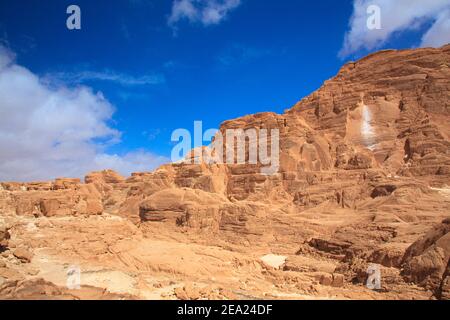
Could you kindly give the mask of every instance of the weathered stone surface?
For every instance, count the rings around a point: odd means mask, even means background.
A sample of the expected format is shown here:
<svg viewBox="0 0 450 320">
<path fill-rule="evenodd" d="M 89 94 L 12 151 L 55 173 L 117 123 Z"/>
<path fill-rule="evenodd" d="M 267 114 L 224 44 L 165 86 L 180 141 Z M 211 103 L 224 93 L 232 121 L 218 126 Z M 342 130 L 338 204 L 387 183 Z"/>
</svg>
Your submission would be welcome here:
<svg viewBox="0 0 450 320">
<path fill-rule="evenodd" d="M 8 240 L 10 239 L 10 235 L 6 225 L 0 220 L 0 251 L 8 246 Z"/>
<path fill-rule="evenodd" d="M 334 287 L 339 287 L 337 288 L 343 287 L 345 283 L 345 279 L 344 275 L 335 273 L 334 275 L 333 273 L 333 280 L 331 285 Z"/>
<path fill-rule="evenodd" d="M 439 288 L 438 289 L 437 296 L 439 299 L 446 300 L 450 300 L 450 260 L 449 263 L 447 265 L 446 271 L 444 274 L 442 278 L 442 281 Z"/>
<path fill-rule="evenodd" d="M 68 290 L 67 288 L 61 287 L 43 279 L 39 278 L 40 279 L 8 281 L 3 284 L 0 284 L 0 297 L 9 300 L 92 300 L 132 300 L 136 298 L 131 295 L 123 294 L 114 294 L 102 289 L 89 286 L 84 286 L 77 290 Z"/>
<path fill-rule="evenodd" d="M 331 274 L 326 273 L 324 274 L 320 274 L 316 275 L 316 279 L 321 285 L 326 286 L 331 286 L 333 283 L 333 275 Z"/>
<path fill-rule="evenodd" d="M 417 241 L 407 249 L 404 257 L 403 274 L 408 281 L 415 282 L 425 287 L 434 291 L 438 296 L 442 287 L 445 293 L 448 274 L 447 270 L 450 259 L 450 217 L 429 232 L 422 238 Z"/>
<path fill-rule="evenodd" d="M 191 285 L 188 285 L 182 288 L 176 288 L 174 292 L 175 292 L 176 297 L 180 300 L 198 300 L 200 297 L 200 289 L 196 288 Z"/>
<path fill-rule="evenodd" d="M 33 256 L 32 252 L 24 248 L 18 248 L 13 251 L 13 255 L 22 262 L 24 263 L 28 263 L 32 261 Z"/>
<path fill-rule="evenodd" d="M 219 211 L 224 204 L 228 202 L 225 198 L 215 194 L 209 193 L 199 190 L 183 188 L 184 189 L 168 189 L 155 193 L 140 204 L 140 217 L 142 222 L 160 222 L 175 226 L 184 227 L 201 231 L 217 232 L 219 228 Z"/>
</svg>

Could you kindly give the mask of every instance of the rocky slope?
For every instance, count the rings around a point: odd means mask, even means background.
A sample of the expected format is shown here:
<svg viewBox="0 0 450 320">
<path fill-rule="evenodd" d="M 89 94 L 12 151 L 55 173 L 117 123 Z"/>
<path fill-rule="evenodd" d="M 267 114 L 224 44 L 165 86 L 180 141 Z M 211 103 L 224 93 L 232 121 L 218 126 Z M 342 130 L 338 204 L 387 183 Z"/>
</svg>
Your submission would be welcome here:
<svg viewBox="0 0 450 320">
<path fill-rule="evenodd" d="M 180 163 L 166 165 L 151 173 L 137 173 L 126 179 L 111 170 L 86 175 L 84 183 L 76 179 L 58 179 L 52 182 L 18 183 L 0 183 L 0 298 L 36 298 L 39 291 L 52 298 L 88 299 L 93 298 L 196 299 L 275 298 L 312 299 L 316 298 L 383 299 L 448 299 L 449 295 L 450 137 L 450 44 L 441 48 L 378 52 L 359 61 L 346 64 L 335 77 L 325 82 L 321 88 L 282 114 L 266 113 L 247 116 L 223 123 L 220 129 L 278 129 L 280 133 L 280 170 L 274 175 L 261 174 L 261 165 L 216 165 Z M 64 288 L 70 264 L 80 266 L 82 289 L 69 292 Z M 374 291 L 365 287 L 369 264 L 377 264 L 381 270 L 382 290 Z"/>
</svg>

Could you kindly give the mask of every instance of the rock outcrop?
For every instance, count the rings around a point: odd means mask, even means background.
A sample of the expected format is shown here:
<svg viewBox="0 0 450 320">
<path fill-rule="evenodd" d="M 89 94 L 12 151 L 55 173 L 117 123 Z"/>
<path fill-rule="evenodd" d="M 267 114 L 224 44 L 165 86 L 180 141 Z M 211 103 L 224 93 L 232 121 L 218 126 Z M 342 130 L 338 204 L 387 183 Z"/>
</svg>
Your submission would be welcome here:
<svg viewBox="0 0 450 320">
<path fill-rule="evenodd" d="M 8 230 L 5 224 L 0 220 L 0 252 L 8 246 L 8 240 L 10 239 L 10 235 Z"/>
<path fill-rule="evenodd" d="M 404 263 L 403 272 L 408 281 L 417 283 L 435 292 L 437 296 L 441 296 L 443 291 L 445 296 L 447 295 L 448 285 L 448 268 L 450 261 L 450 217 L 429 232 L 422 238 L 417 241 L 407 249 L 403 259 Z"/>
</svg>

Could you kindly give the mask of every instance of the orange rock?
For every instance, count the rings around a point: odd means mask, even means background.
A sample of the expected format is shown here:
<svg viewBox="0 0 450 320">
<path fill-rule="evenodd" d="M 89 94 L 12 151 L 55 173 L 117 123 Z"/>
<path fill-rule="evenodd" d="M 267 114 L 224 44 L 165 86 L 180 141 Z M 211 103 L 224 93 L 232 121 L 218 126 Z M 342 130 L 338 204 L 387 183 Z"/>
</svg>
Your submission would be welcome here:
<svg viewBox="0 0 450 320">
<path fill-rule="evenodd" d="M 197 288 L 191 285 L 187 285 L 182 288 L 177 288 L 174 290 L 176 297 L 180 300 L 199 300 L 201 296 L 200 295 L 200 290 Z"/>
<path fill-rule="evenodd" d="M 450 259 L 450 218 L 444 220 L 441 224 L 436 226 L 423 237 L 410 246 L 406 251 L 403 259 L 404 263 L 403 268 L 403 274 L 408 281 L 415 282 L 439 294 L 440 287 L 444 284 L 444 292 L 446 286 L 448 274 L 447 270 Z"/>
<path fill-rule="evenodd" d="M 334 287 L 343 287 L 344 285 L 345 278 L 344 275 L 335 273 L 334 275 L 333 273 L 333 280 L 331 285 Z"/>
<path fill-rule="evenodd" d="M 110 184 L 121 183 L 125 181 L 125 178 L 120 175 L 116 172 L 112 170 L 103 170 L 105 171 L 97 172 L 93 172 L 89 174 L 85 177 L 85 183 L 89 184 L 90 183 L 103 183 Z"/>
<path fill-rule="evenodd" d="M 74 189 L 81 183 L 80 179 L 59 178 L 58 178 L 55 181 L 53 184 L 53 189 L 55 190 Z"/>
<path fill-rule="evenodd" d="M 13 251 L 13 255 L 22 262 L 24 263 L 28 263 L 32 261 L 33 255 L 30 251 L 24 248 L 18 248 Z"/>
<path fill-rule="evenodd" d="M 6 226 L 0 220 L 0 249 L 8 246 L 8 240 L 10 239 L 10 235 L 8 230 Z"/>
</svg>

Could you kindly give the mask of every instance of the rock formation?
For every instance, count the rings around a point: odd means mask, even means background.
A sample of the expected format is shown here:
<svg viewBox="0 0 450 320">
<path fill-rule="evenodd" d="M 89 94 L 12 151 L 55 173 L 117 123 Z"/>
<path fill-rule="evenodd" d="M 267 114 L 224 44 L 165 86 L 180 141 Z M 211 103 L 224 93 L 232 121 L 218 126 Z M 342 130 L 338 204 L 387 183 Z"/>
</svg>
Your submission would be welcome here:
<svg viewBox="0 0 450 320">
<path fill-rule="evenodd" d="M 409 281 L 417 283 L 432 290 L 439 296 L 442 294 L 442 290 L 446 291 L 448 279 L 448 267 L 450 259 L 450 217 L 429 232 L 422 238 L 418 240 L 406 250 L 404 258 L 404 266 L 403 273 Z"/>
<path fill-rule="evenodd" d="M 52 182 L 0 183 L 0 216 L 6 223 L 0 223 L 0 264 L 0 283 L 8 283 L 0 292 L 0 297 L 18 298 L 35 281 L 49 292 L 49 297 L 79 298 L 63 290 L 65 264 L 80 264 L 86 284 L 128 297 L 197 299 L 202 298 L 325 298 L 410 299 L 449 298 L 450 130 L 450 44 L 439 49 L 394 50 L 382 51 L 347 64 L 318 90 L 282 114 L 262 113 L 228 121 L 221 125 L 220 132 L 230 129 L 278 129 L 280 134 L 280 165 L 277 174 L 265 175 L 261 170 L 264 164 L 216 164 L 180 162 L 166 165 L 151 173 L 136 173 L 127 179 L 110 170 L 88 174 L 83 183 L 77 179 L 57 179 Z M 372 263 L 380 266 L 382 290 L 374 291 L 366 288 L 367 269 Z M 268 256 L 283 262 L 274 269 L 260 258 Z M 102 274 L 113 281 L 107 284 L 99 280 Z M 54 288 L 45 281 L 56 283 Z M 246 159 L 251 156 L 247 148 Z"/>
<path fill-rule="evenodd" d="M 0 222 L 0 250 L 6 248 L 8 245 L 8 241 L 10 237 L 8 230 L 4 224 Z"/>
</svg>

